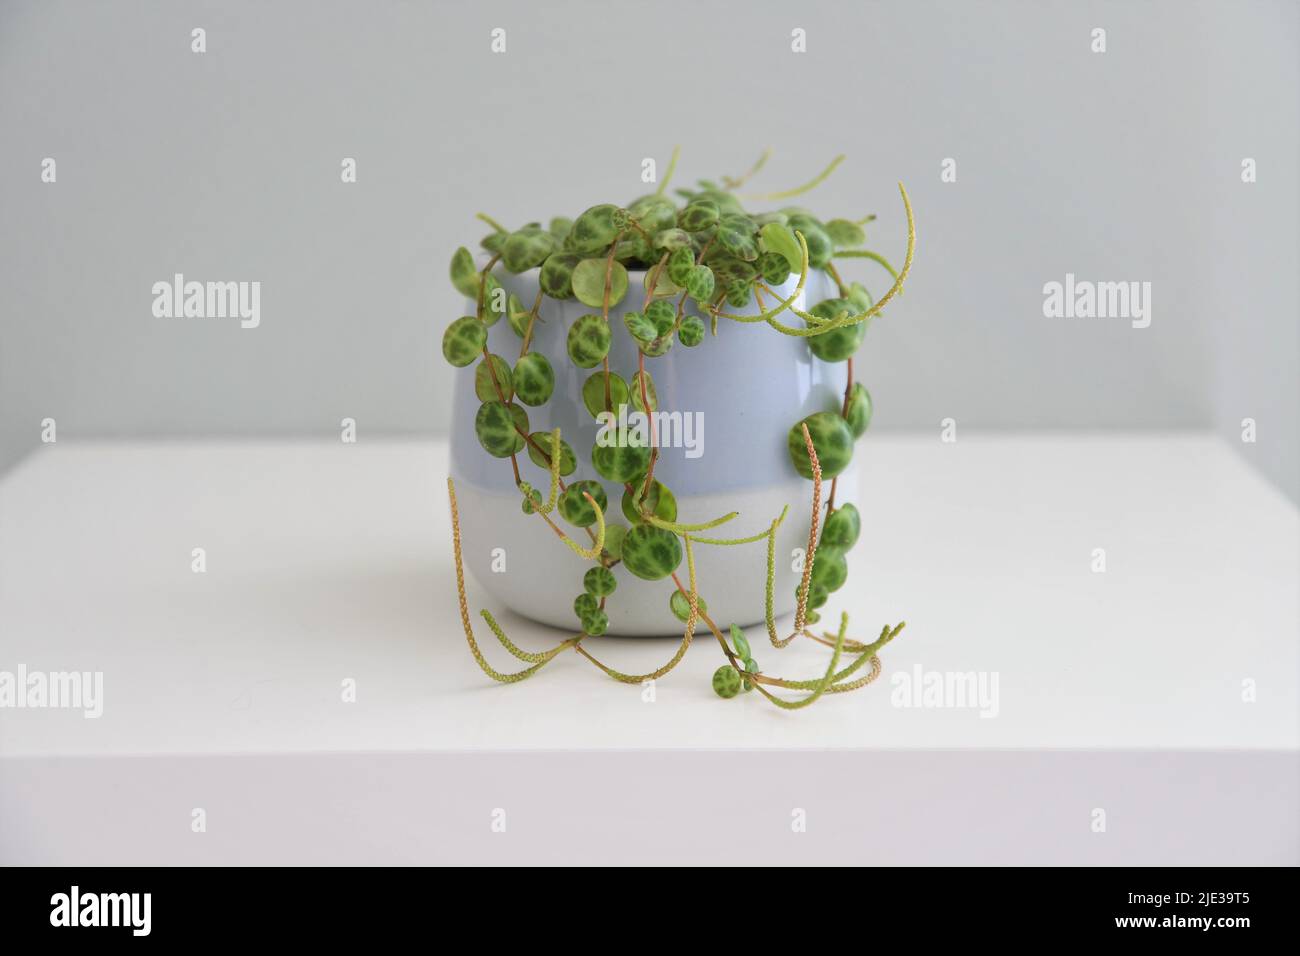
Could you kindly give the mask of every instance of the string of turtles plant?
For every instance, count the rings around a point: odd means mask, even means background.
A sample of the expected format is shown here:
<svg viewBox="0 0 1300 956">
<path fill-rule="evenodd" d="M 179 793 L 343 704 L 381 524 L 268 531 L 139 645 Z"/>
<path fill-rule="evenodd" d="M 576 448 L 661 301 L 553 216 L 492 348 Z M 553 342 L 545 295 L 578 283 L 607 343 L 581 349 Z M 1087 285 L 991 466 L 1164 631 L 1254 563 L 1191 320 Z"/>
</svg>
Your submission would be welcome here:
<svg viewBox="0 0 1300 956">
<path fill-rule="evenodd" d="M 510 462 L 524 515 L 544 521 L 564 544 L 590 564 L 573 605 L 578 631 L 548 650 L 534 654 L 515 645 L 486 608 L 479 613 L 504 650 L 527 666 L 507 673 L 490 666 L 474 634 L 464 584 L 461 534 L 454 482 L 448 479 L 457 585 L 462 623 L 473 658 L 490 678 L 507 684 L 526 679 L 570 648 L 619 682 L 637 684 L 664 676 L 684 658 L 701 621 L 715 637 L 725 660 L 712 677 L 713 689 L 726 699 L 754 689 L 780 708 L 804 708 L 824 695 L 856 690 L 882 672 L 878 653 L 905 625 L 885 626 L 870 644 L 849 638 L 844 613 L 835 632 L 814 633 L 818 610 L 847 579 L 846 554 L 860 536 L 860 515 L 852 503 L 836 503 L 838 481 L 872 416 L 871 396 L 854 374 L 853 358 L 871 320 L 901 291 L 913 261 L 916 226 L 905 188 L 899 183 L 908 229 L 906 256 L 899 270 L 866 246 L 865 226 L 875 218 L 821 220 L 804 208 L 788 206 L 758 214 L 745 210 L 741 198 L 782 202 L 820 184 L 844 159 L 841 155 L 808 184 L 781 193 L 740 197 L 736 191 L 766 163 L 766 152 L 746 175 L 678 190 L 680 204 L 665 193 L 679 159 L 677 150 L 657 191 L 628 205 L 596 204 L 574 219 L 558 218 L 509 230 L 484 213 L 478 216 L 493 229 L 480 243 L 491 257 L 480 270 L 465 246 L 454 253 L 449 274 L 456 289 L 476 303 L 475 314 L 453 320 L 442 339 L 444 357 L 455 367 L 475 366 L 476 435 L 486 453 Z M 591 369 L 580 394 L 593 417 L 629 404 L 642 413 L 657 409 L 657 394 L 647 361 L 664 356 L 676 343 L 690 349 L 719 334 L 719 321 L 766 325 L 780 334 L 804 338 L 818 361 L 846 363 L 847 385 L 839 407 L 807 416 L 790 429 L 787 447 L 796 471 L 812 483 L 812 516 L 791 633 L 780 637 L 773 614 L 776 532 L 787 516 L 788 506 L 763 530 L 745 537 L 716 537 L 710 532 L 738 517 L 737 511 L 700 523 L 678 523 L 676 497 L 654 474 L 658 453 L 651 414 L 648 441 L 626 429 L 590 451 L 590 466 L 600 478 L 623 487 L 620 508 L 627 525 L 610 520 L 607 492 L 597 479 L 571 479 L 579 467 L 576 453 L 559 431 L 531 431 L 528 412 L 550 400 L 556 377 L 549 358 L 531 345 L 546 300 L 577 300 L 592 310 L 567 329 L 567 358 L 581 369 Z M 710 616 L 695 573 L 695 546 L 732 547 L 766 542 L 765 624 L 772 646 L 783 649 L 799 636 L 832 648 L 827 669 L 818 677 L 797 681 L 762 672 L 742 630 L 732 623 L 726 635 Z M 617 566 L 646 581 L 672 580 L 666 609 L 686 626 L 681 642 L 668 662 L 646 674 L 625 674 L 598 660 L 586 646 L 608 629 L 607 605 L 617 591 Z M 628 378 L 610 367 L 611 311 L 629 298 L 629 269 L 645 271 L 641 307 L 623 312 L 622 323 L 638 347 L 636 371 Z M 844 282 L 836 260 L 871 260 L 889 273 L 894 284 L 877 300 L 858 282 Z M 538 267 L 539 292 L 530 306 L 506 293 L 493 271 L 499 266 L 514 275 Z M 827 271 L 839 293 L 803 312 L 798 306 L 810 268 Z M 514 364 L 488 350 L 488 328 L 504 318 L 521 342 Z M 546 475 L 546 496 L 521 472 L 520 453 Z M 797 285 L 787 297 L 774 290 L 797 273 Z M 794 699 L 776 695 L 777 690 L 802 692 Z M 754 303 L 757 314 L 735 312 Z"/>
</svg>

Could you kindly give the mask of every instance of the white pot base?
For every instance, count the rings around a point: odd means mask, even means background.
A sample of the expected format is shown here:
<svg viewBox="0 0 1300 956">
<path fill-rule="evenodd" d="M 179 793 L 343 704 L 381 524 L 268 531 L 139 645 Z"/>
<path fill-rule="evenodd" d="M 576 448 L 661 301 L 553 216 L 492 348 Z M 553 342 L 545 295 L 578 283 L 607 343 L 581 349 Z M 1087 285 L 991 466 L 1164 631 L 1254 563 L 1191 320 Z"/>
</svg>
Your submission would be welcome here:
<svg viewBox="0 0 1300 956">
<path fill-rule="evenodd" d="M 594 565 L 573 553 L 539 517 L 522 514 L 517 496 L 488 491 L 458 479 L 456 487 L 466 568 L 495 603 L 521 616 L 576 634 L 580 625 L 571 605 L 582 590 L 583 573 Z M 708 534 L 720 537 L 744 537 L 764 531 L 787 504 L 790 510 L 776 534 L 773 606 L 776 617 L 792 613 L 799 574 L 792 569 L 794 548 L 806 548 L 810 513 L 810 482 L 798 481 L 771 489 L 678 499 L 680 522 L 705 521 L 731 511 L 740 511 L 738 517 Z M 709 616 L 724 632 L 732 622 L 744 628 L 765 620 L 766 538 L 750 544 L 727 547 L 693 544 L 698 590 L 708 605 Z M 684 626 L 669 610 L 669 599 L 675 587 L 671 578 L 645 582 L 618 565 L 613 569 L 619 586 L 606 605 L 611 636 L 681 636 Z M 684 585 L 689 585 L 685 559 L 676 572 Z M 583 544 L 587 536 L 566 527 Z"/>
</svg>

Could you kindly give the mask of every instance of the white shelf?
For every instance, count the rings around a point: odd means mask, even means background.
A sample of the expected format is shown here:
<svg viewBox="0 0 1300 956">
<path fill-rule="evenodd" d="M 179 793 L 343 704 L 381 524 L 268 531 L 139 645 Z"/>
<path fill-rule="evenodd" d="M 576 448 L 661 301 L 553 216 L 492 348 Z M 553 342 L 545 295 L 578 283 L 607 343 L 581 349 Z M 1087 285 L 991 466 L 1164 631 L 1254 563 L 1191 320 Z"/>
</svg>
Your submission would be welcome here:
<svg viewBox="0 0 1300 956">
<path fill-rule="evenodd" d="M 679 668 L 659 682 L 653 705 L 570 653 L 521 685 L 495 686 L 474 666 L 461 632 L 451 569 L 445 443 L 424 442 L 72 443 L 45 447 L 0 481 L 0 669 L 104 671 L 104 714 L 94 721 L 67 710 L 0 710 L 0 757 L 640 748 L 932 748 L 1297 749 L 1299 522 L 1296 508 L 1210 435 L 963 435 L 958 443 L 881 433 L 861 443 L 863 536 L 850 559 L 850 585 L 827 608 L 849 610 L 856 636 L 873 636 L 884 622 L 907 619 L 907 631 L 881 655 L 886 670 L 878 684 L 795 713 L 780 712 L 753 694 L 725 702 L 711 693 L 709 676 L 722 660 L 704 633 Z M 997 673 L 999 714 L 891 706 L 891 677 L 919 666 L 929 671 Z M 672 641 L 600 638 L 589 647 L 622 670 L 650 670 L 672 655 Z M 776 652 L 751 628 L 756 656 L 768 673 L 814 677 L 826 660 L 815 646 Z M 501 622 L 520 645 L 540 649 L 555 637 L 506 614 Z M 484 650 L 503 669 L 512 663 L 478 622 Z M 207 549 L 207 573 L 190 572 L 194 547 Z M 357 703 L 340 700 L 343 679 L 357 681 Z M 1105 548 L 1107 572 L 1091 571 L 1093 548 Z M 1255 681 L 1256 702 L 1243 702 L 1243 680 Z"/>
</svg>

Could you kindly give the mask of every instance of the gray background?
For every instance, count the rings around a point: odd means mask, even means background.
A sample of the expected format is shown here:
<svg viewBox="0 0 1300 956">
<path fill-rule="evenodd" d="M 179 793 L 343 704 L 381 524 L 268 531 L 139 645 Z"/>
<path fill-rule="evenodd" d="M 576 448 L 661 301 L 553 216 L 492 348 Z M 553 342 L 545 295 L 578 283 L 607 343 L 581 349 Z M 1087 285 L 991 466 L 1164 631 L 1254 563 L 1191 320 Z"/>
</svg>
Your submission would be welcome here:
<svg viewBox="0 0 1300 956">
<path fill-rule="evenodd" d="M 1298 15 L 1294 3 L 499 3 L 0 3 L 0 469 L 38 444 L 40 419 L 57 418 L 60 441 L 92 436 L 335 435 L 345 415 L 366 435 L 444 432 L 451 376 L 436 343 L 461 306 L 445 275 L 451 250 L 481 237 L 480 208 L 513 225 L 641 194 L 640 161 L 683 143 L 682 181 L 744 171 L 765 145 L 777 151 L 754 189 L 781 189 L 805 180 L 841 151 L 850 158 L 806 203 L 829 216 L 879 213 L 871 245 L 901 259 L 904 226 L 894 181 L 906 181 L 919 217 L 919 255 L 905 298 L 871 329 L 862 356 L 880 427 L 935 429 L 948 416 L 965 428 L 1217 428 L 1293 498 L 1297 497 L 1297 220 Z M 180 270 L 190 279 L 262 281 L 262 327 L 243 331 L 234 320 L 154 319 L 150 286 Z M 1041 287 L 1070 271 L 1085 279 L 1154 283 L 1153 325 L 1136 331 L 1125 321 L 1044 319 Z M 359 183 L 339 183 L 342 157 L 358 159 Z M 1258 443 L 1239 443 L 1241 418 L 1258 420 Z M 207 28 L 208 53 L 190 53 L 190 29 Z M 1259 183 L 1240 183 L 1240 160 L 1258 160 Z M 507 29 L 508 53 L 489 52 L 491 28 Z M 39 181 L 44 156 L 58 160 L 58 184 Z M 789 52 L 791 28 L 807 30 L 808 53 Z M 1089 51 L 1094 26 L 1108 29 L 1108 53 Z M 958 160 L 958 182 L 939 182 L 942 158 Z"/>
</svg>

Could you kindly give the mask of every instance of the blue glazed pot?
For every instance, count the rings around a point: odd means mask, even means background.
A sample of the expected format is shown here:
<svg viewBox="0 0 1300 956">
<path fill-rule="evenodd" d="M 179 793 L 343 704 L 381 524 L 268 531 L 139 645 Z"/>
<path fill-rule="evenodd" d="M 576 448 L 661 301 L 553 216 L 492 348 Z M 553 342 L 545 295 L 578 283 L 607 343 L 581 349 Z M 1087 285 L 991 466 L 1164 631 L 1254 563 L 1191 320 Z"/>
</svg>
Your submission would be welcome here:
<svg viewBox="0 0 1300 956">
<path fill-rule="evenodd" d="M 796 473 L 787 452 L 788 429 L 809 413 L 839 409 L 845 384 L 845 365 L 815 361 L 803 339 L 782 335 L 765 324 L 719 320 L 718 334 L 689 349 L 676 342 L 666 355 L 645 360 L 663 412 L 679 412 L 696 427 L 669 431 L 694 447 L 662 447 L 654 475 L 676 494 L 679 523 L 703 522 L 735 510 L 740 516 L 707 535 L 739 538 L 765 531 L 785 506 L 790 508 L 776 538 L 775 614 L 791 613 L 799 574 L 792 569 L 793 549 L 806 547 L 810 516 L 811 483 Z M 499 604 L 525 617 L 576 633 L 579 626 L 572 606 L 591 562 L 582 560 L 560 541 L 540 516 L 523 514 L 509 461 L 490 456 L 478 443 L 473 423 L 478 406 L 472 366 L 457 372 L 452 408 L 451 467 L 460 506 L 466 565 L 477 582 Z M 564 480 L 599 479 L 589 459 L 599 427 L 582 402 L 581 386 L 594 369 L 578 369 L 566 355 L 568 327 L 580 316 L 595 311 L 578 302 L 544 299 L 530 348 L 548 356 L 557 376 L 552 399 L 539 408 L 526 408 L 531 432 L 558 428 L 577 456 L 578 469 Z M 754 625 L 765 618 L 766 541 L 748 545 L 728 547 L 694 545 L 698 589 L 718 627 Z M 649 582 L 633 576 L 621 564 L 615 567 L 617 590 L 608 600 L 609 634 L 626 636 L 681 635 L 682 624 L 669 610 L 673 579 Z M 610 315 L 613 340 L 609 355 L 610 369 L 629 381 L 637 369 L 637 347 L 622 322 L 623 312 L 642 307 L 644 272 L 632 272 L 627 297 Z M 513 365 L 522 343 L 504 319 L 489 329 L 489 350 Z M 804 309 L 837 293 L 826 274 L 810 271 L 798 307 Z M 530 306 L 537 293 L 537 269 L 521 275 L 498 275 L 505 289 Z M 547 472 L 519 453 L 522 476 L 545 496 L 549 483 Z M 619 506 L 624 488 L 602 479 L 609 501 L 607 520 L 627 524 Z M 590 539 L 555 514 L 554 519 L 584 546 Z M 795 275 L 776 291 L 788 297 L 798 285 Z M 798 327 L 798 318 L 786 312 L 781 321 Z M 754 302 L 735 314 L 757 314 Z M 687 583 L 685 561 L 678 574 Z"/>
</svg>

